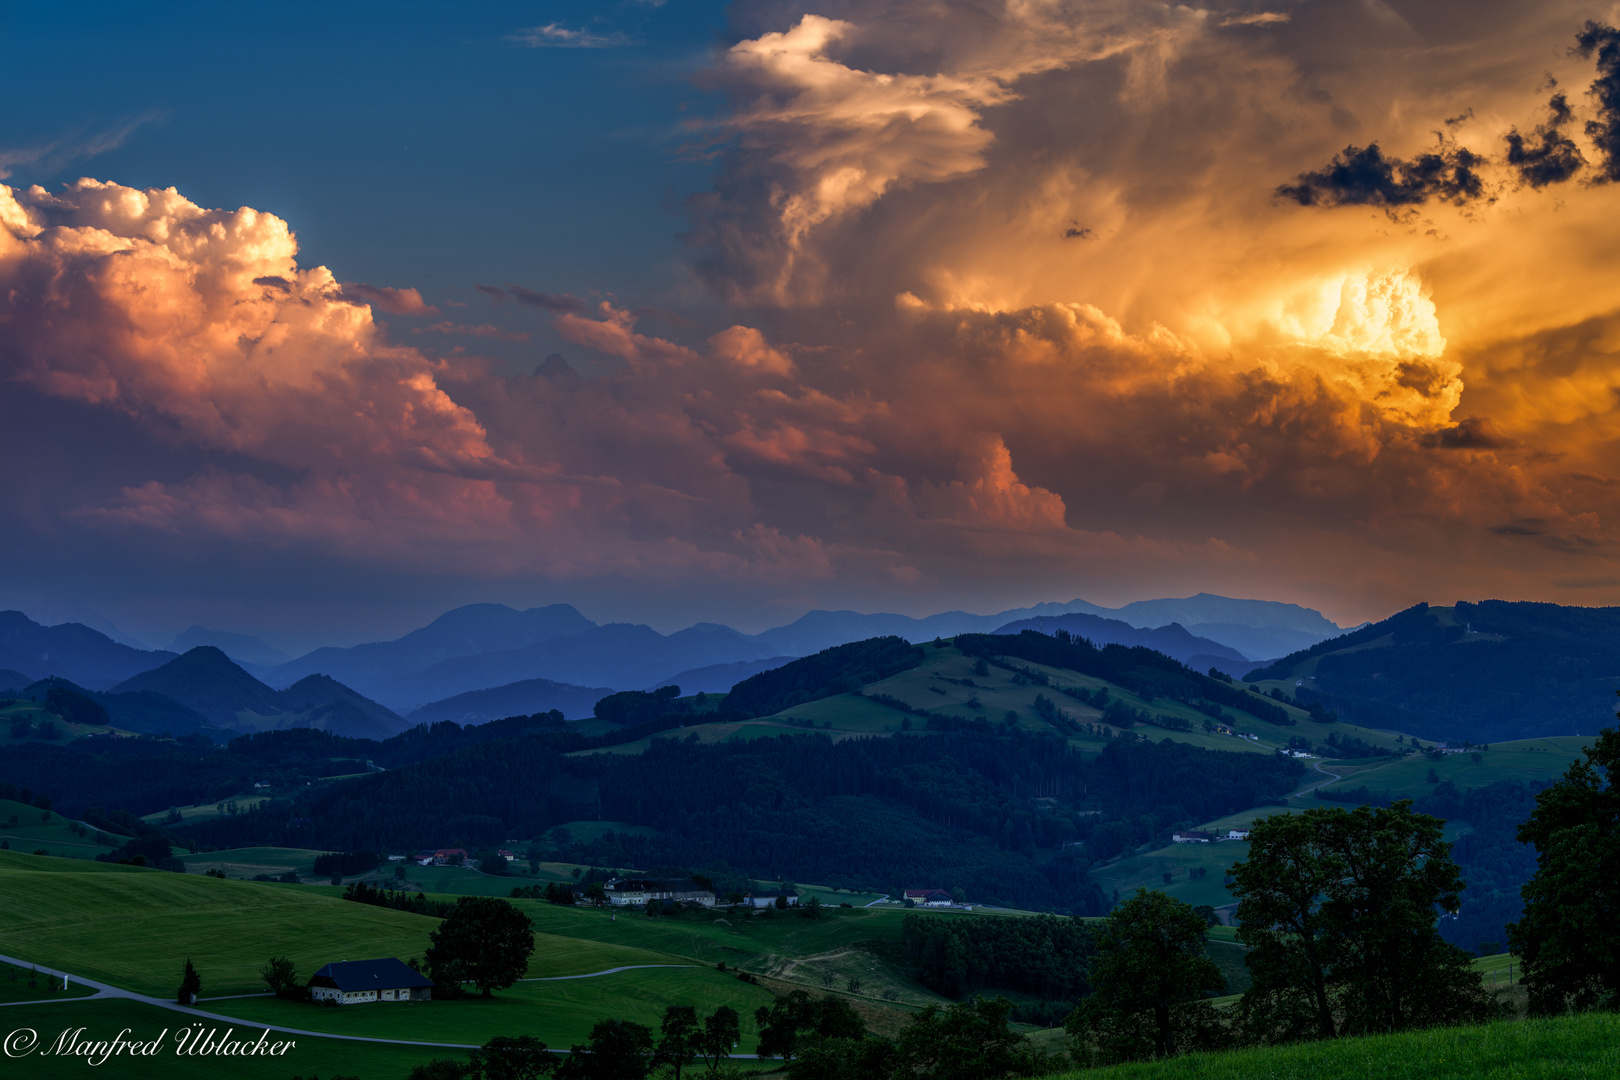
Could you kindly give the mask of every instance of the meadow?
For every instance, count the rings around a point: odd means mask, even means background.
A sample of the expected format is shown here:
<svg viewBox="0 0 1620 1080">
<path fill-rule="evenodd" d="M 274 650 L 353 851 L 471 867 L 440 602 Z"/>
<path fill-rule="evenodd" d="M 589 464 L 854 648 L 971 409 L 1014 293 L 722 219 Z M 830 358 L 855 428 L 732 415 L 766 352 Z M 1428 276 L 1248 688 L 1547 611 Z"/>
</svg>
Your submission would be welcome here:
<svg viewBox="0 0 1620 1080">
<path fill-rule="evenodd" d="M 1548 1020 L 1505 1021 L 1475 1027 L 1451 1028 L 1184 1056 L 1166 1060 L 1058 1073 L 1048 1080 L 1268 1080 L 1571 1080 L 1578 1078 L 1606 1080 L 1620 1074 L 1620 1015 L 1588 1014 Z"/>
<path fill-rule="evenodd" d="M 387 956 L 407 958 L 423 953 L 436 919 L 344 901 L 330 888 L 243 882 L 74 860 L 48 859 L 0 852 L 0 937 L 10 955 L 158 997 L 173 994 L 185 959 L 193 960 L 203 981 L 202 998 L 262 992 L 261 969 L 270 956 L 287 956 L 305 977 L 329 961 Z M 632 964 L 680 963 L 684 960 L 629 945 L 541 934 L 530 967 L 530 976 L 572 975 Z"/>
<path fill-rule="evenodd" d="M 87 859 L 111 851 L 114 847 L 94 842 L 95 830 L 86 830 L 83 837 L 72 830 L 73 822 L 58 813 L 13 800 L 0 799 L 0 838 L 13 850 L 29 852 L 43 849 L 54 855 Z"/>
</svg>

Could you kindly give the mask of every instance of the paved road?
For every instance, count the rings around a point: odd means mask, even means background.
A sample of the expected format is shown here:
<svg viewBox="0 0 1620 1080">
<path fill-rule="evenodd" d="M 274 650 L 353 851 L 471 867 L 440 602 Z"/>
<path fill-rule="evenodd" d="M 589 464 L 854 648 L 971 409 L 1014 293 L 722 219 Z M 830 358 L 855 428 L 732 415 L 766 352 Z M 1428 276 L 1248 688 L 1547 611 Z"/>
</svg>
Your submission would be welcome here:
<svg viewBox="0 0 1620 1080">
<path fill-rule="evenodd" d="M 1313 762 L 1313 768 L 1320 773 L 1326 775 L 1329 779 L 1303 788 L 1289 797 L 1305 797 L 1319 788 L 1343 779 L 1343 775 L 1330 772 L 1322 767 L 1321 762 Z"/>
<path fill-rule="evenodd" d="M 0 962 L 37 969 L 41 973 L 67 979 L 97 991 L 94 995 L 43 1001 L 0 1003 L 0 1008 L 10 1005 L 53 1004 L 111 999 L 124 999 L 220 1023 L 311 1037 L 383 1044 L 466 1050 L 477 1049 L 479 1044 L 463 1044 L 368 1037 L 296 1028 L 240 1018 L 180 1004 L 172 1000 L 148 996 L 18 958 L 0 955 Z M 699 965 L 633 965 L 580 975 L 529 979 L 521 981 L 549 981 L 588 978 L 644 968 L 695 967 Z M 755 1061 L 758 1055 L 733 1054 L 730 1058 Z M 561 1049 L 551 1049 L 552 1053 L 567 1053 Z M 261 995 L 239 995 L 236 997 L 252 997 Z"/>
</svg>

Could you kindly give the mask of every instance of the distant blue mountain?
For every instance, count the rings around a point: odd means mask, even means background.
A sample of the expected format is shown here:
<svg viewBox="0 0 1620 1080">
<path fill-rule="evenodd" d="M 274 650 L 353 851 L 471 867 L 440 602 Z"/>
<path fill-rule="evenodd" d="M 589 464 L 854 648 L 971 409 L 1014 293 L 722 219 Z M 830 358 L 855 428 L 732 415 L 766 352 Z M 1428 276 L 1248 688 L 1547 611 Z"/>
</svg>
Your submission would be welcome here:
<svg viewBox="0 0 1620 1080">
<path fill-rule="evenodd" d="M 403 714 L 473 692 L 540 680 L 574 686 L 626 690 L 675 683 L 687 691 L 719 692 L 736 669 L 738 680 L 793 658 L 859 640 L 892 634 L 916 642 L 968 632 L 988 633 L 1018 620 L 1079 615 L 1115 619 L 1139 628 L 1170 607 L 1202 622 L 1190 635 L 1208 640 L 1182 657 L 1206 657 L 1199 670 L 1279 655 L 1340 632 L 1317 612 L 1291 605 L 1201 595 L 1183 600 L 1147 601 L 1115 611 L 1078 599 L 1063 603 L 1044 603 L 989 615 L 953 611 L 922 618 L 893 614 L 813 610 L 790 624 L 752 636 L 709 622 L 666 635 L 640 624 L 597 625 L 567 604 L 518 611 L 500 604 L 476 604 L 456 609 L 394 641 L 316 650 L 263 675 L 274 686 L 320 671 Z"/>
<path fill-rule="evenodd" d="M 103 690 L 142 671 L 161 665 L 178 655 L 172 652 L 138 649 L 115 641 L 103 633 L 78 623 L 65 623 L 50 627 L 42 626 L 18 611 L 0 611 L 0 667 L 24 674 L 32 681 L 57 676 L 89 689 Z"/>
<path fill-rule="evenodd" d="M 1011 622 L 995 630 L 996 634 L 1016 634 L 1028 629 L 1053 636 L 1060 629 L 1089 640 L 1095 645 L 1115 644 L 1151 648 L 1202 672 L 1213 667 L 1239 678 L 1259 664 L 1244 657 L 1241 653 L 1218 642 L 1194 635 L 1178 624 L 1148 629 L 1134 627 L 1125 622 L 1082 613 L 1073 613 L 1060 616 L 1043 616 Z"/>
<path fill-rule="evenodd" d="M 424 705 L 408 714 L 406 721 L 412 725 L 450 721 L 466 726 L 475 725 L 514 716 L 526 716 L 558 710 L 569 720 L 590 717 L 595 703 L 615 691 L 606 687 L 589 688 L 543 679 L 529 679 L 491 688 L 470 691 Z"/>
</svg>

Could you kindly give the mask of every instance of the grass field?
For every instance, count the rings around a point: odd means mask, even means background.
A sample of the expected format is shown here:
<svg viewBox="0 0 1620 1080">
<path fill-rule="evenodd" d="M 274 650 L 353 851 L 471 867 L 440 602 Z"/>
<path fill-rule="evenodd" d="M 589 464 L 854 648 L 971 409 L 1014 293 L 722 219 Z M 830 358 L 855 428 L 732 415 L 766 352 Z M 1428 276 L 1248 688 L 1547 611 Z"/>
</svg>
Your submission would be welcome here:
<svg viewBox="0 0 1620 1080">
<path fill-rule="evenodd" d="M 1443 754 L 1437 762 L 1424 755 L 1412 755 L 1389 761 L 1343 767 L 1332 761 L 1324 762 L 1324 768 L 1345 774 L 1345 780 L 1330 785 L 1328 790 L 1367 787 L 1376 792 L 1388 792 L 1395 798 L 1421 798 L 1434 788 L 1427 778 L 1431 768 L 1439 781 L 1451 781 L 1459 788 L 1479 788 L 1504 780 L 1524 782 L 1557 780 L 1579 756 L 1583 747 L 1591 742 L 1590 738 L 1567 736 L 1493 744 L 1489 750 L 1479 752 L 1477 763 L 1471 753 Z"/>
<path fill-rule="evenodd" d="M 327 961 L 392 956 L 403 959 L 422 954 L 436 919 L 343 901 L 330 889 L 242 882 L 72 860 L 45 859 L 0 851 L 0 938 L 8 954 L 155 996 L 173 993 L 185 959 L 193 960 L 203 981 L 202 997 L 262 992 L 260 970 L 270 956 L 287 956 L 305 976 Z M 627 945 L 541 935 L 528 973 L 536 976 L 577 974 L 632 964 L 681 962 L 666 955 Z"/>
<path fill-rule="evenodd" d="M 0 1003 L 83 997 L 95 992 L 91 989 L 71 982 L 64 991 L 61 987 L 60 980 L 40 973 L 29 968 L 0 963 Z"/>
<path fill-rule="evenodd" d="M 554 1047 L 586 1041 L 591 1025 L 609 1016 L 657 1027 L 668 1004 L 692 1004 L 704 1015 L 723 1005 L 731 1005 L 743 1018 L 743 1043 L 738 1052 L 752 1052 L 757 1040 L 753 1011 L 771 1002 L 771 993 L 711 967 L 694 967 L 625 971 L 611 975 L 557 982 L 521 982 L 487 1000 L 479 998 L 392 1006 L 383 1004 L 330 1009 L 264 997 L 216 1003 L 215 1008 L 226 1014 L 263 1023 L 373 1037 L 480 1044 L 495 1035 L 532 1034 Z"/>
<path fill-rule="evenodd" d="M 403 1080 L 413 1067 L 437 1057 L 455 1056 L 460 1052 L 293 1036 L 295 1046 L 280 1058 L 250 1058 L 186 1057 L 173 1054 L 175 1030 L 186 1027 L 189 1017 L 130 1000 L 102 1000 L 0 1009 L 0 1018 L 7 1033 L 25 1025 L 38 1033 L 42 1043 L 31 1055 L 7 1060 L 5 1076 L 19 1080 L 81 1080 L 89 1074 L 131 1080 L 215 1080 L 227 1076 L 234 1080 L 289 1080 L 294 1076 L 358 1076 L 368 1080 Z M 109 1040 L 128 1028 L 130 1037 L 149 1040 L 165 1035 L 164 1052 L 156 1057 L 122 1057 L 91 1069 L 82 1057 L 49 1057 L 40 1055 L 63 1031 L 84 1027 L 86 1038 Z"/>
<path fill-rule="evenodd" d="M 1278 1080 L 1569 1080 L 1576 1078 L 1607 1080 L 1620 1074 L 1620 1015 L 1589 1014 L 1552 1020 L 1507 1021 L 1476 1027 L 1454 1028 L 1178 1057 L 1164 1061 L 1060 1073 L 1049 1080 Z"/>
<path fill-rule="evenodd" d="M 309 849 L 264 847 L 232 849 L 178 856 L 189 873 L 203 874 L 212 869 L 217 869 L 234 878 L 251 878 L 259 874 L 279 875 L 290 870 L 302 876 L 312 875 L 314 859 L 325 852 Z"/>
<path fill-rule="evenodd" d="M 94 843 L 95 830 L 88 830 L 83 837 L 72 831 L 73 822 L 57 813 L 16 801 L 0 799 L 0 837 L 14 850 L 28 852 L 41 849 L 58 856 L 87 859 L 113 850 L 113 846 Z"/>
</svg>

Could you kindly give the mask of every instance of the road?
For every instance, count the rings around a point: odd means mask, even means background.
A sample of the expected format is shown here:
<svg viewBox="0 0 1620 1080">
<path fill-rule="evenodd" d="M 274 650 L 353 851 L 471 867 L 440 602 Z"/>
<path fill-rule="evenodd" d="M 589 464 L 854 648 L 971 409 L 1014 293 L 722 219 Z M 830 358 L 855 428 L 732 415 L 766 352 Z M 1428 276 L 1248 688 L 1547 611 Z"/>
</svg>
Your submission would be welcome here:
<svg viewBox="0 0 1620 1080">
<path fill-rule="evenodd" d="M 125 999 L 218 1023 L 317 1038 L 440 1049 L 477 1050 L 479 1045 L 392 1039 L 339 1034 L 330 1032 L 296 1028 L 240 1018 L 180 1004 L 172 1000 L 145 995 L 19 958 L 0 955 L 0 962 L 33 969 L 47 975 L 63 978 L 98 991 L 94 995 L 53 1000 L 0 1003 L 0 1008 L 22 1005 L 59 1004 L 112 999 Z M 520 981 L 547 981 L 588 978 L 645 968 L 694 967 L 698 965 L 631 965 L 581 975 L 527 979 Z M 732 1054 L 731 1058 L 741 1060 L 757 1060 L 757 1055 Z M 561 1049 L 551 1049 L 552 1053 L 568 1053 Z M 237 995 L 236 997 L 249 997 L 261 995 Z"/>
</svg>

